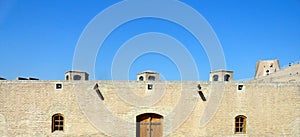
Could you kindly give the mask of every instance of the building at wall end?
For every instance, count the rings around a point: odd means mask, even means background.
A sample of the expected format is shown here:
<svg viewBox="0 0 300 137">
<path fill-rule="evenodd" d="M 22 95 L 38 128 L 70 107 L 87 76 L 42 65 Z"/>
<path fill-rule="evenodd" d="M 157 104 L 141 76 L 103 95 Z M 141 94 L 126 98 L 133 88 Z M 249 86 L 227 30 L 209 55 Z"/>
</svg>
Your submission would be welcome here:
<svg viewBox="0 0 300 137">
<path fill-rule="evenodd" d="M 279 60 L 275 59 L 273 60 L 261 60 L 256 63 L 256 66 L 255 79 L 270 75 L 271 74 L 276 72 L 280 70 Z"/>
</svg>

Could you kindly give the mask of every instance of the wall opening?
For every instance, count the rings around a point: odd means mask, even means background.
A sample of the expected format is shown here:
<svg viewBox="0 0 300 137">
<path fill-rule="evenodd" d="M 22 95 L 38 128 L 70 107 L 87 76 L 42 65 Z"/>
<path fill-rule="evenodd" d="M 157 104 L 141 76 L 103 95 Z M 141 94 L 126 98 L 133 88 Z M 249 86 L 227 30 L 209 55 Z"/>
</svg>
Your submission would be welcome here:
<svg viewBox="0 0 300 137">
<path fill-rule="evenodd" d="M 155 76 L 149 76 L 148 79 L 150 81 L 155 81 Z"/>
<path fill-rule="evenodd" d="M 159 115 L 160 114 L 150 113 L 147 113 L 139 115 L 136 118 L 136 137 L 162 137 L 163 133 L 163 116 Z"/>
<path fill-rule="evenodd" d="M 246 132 L 246 118 L 248 117 L 241 115 L 237 116 L 235 118 L 235 134 L 245 134 Z"/>
<path fill-rule="evenodd" d="M 76 80 L 81 80 L 81 76 L 79 75 L 75 75 L 73 79 Z"/>
<path fill-rule="evenodd" d="M 64 116 L 62 114 L 58 113 L 59 114 L 54 114 L 52 117 L 52 132 L 57 131 L 63 131 L 64 129 Z"/>
<path fill-rule="evenodd" d="M 62 89 L 62 84 L 61 83 L 57 83 L 56 85 L 56 89 Z"/>
<path fill-rule="evenodd" d="M 143 75 L 142 77 L 141 75 L 139 78 L 139 81 L 143 81 L 144 79 Z"/>
<path fill-rule="evenodd" d="M 219 76 L 217 75 L 213 75 L 213 81 L 218 81 Z"/>
<path fill-rule="evenodd" d="M 230 75 L 226 74 L 224 77 L 224 81 L 229 81 L 230 79 Z"/>
<path fill-rule="evenodd" d="M 241 85 L 238 85 L 238 90 L 243 90 L 243 87 L 245 86 Z"/>
<path fill-rule="evenodd" d="M 148 90 L 152 90 L 153 89 L 153 85 L 152 84 L 148 84 L 147 86 Z"/>
</svg>

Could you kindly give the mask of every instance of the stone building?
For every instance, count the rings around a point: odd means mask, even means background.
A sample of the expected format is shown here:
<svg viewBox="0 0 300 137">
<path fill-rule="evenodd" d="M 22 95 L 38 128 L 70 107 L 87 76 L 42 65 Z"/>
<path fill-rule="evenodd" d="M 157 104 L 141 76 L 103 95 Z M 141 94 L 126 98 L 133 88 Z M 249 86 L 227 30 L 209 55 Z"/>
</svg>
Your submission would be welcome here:
<svg viewBox="0 0 300 137">
<path fill-rule="evenodd" d="M 300 63 L 281 69 L 277 60 L 271 61 L 261 61 L 257 63 L 255 78 L 249 81 L 233 81 L 233 71 L 219 70 L 210 73 L 210 81 L 165 81 L 159 80 L 159 74 L 148 70 L 137 75 L 137 81 L 108 81 L 88 80 L 88 74 L 80 71 L 70 71 L 65 73 L 65 80 L 4 80 L 0 80 L 0 137 L 9 137 L 22 136 L 26 137 L 39 136 L 93 136 L 97 137 L 116 136 L 122 137 L 127 136 L 153 137 L 168 136 L 172 137 L 225 136 L 255 136 L 259 137 L 266 136 L 300 136 L 300 82 Z"/>
</svg>

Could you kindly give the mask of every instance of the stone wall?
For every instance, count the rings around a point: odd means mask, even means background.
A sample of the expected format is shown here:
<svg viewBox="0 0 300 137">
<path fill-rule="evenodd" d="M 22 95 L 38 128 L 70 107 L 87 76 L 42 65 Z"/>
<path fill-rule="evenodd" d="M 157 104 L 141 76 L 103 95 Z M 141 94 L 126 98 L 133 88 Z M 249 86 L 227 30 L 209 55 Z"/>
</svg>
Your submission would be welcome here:
<svg viewBox="0 0 300 137">
<path fill-rule="evenodd" d="M 135 136 L 136 132 L 136 116 L 145 113 L 156 113 L 164 116 L 163 131 L 164 136 L 185 136 L 189 137 L 193 136 L 299 136 L 300 102 L 299 104 L 300 84 L 296 82 L 292 83 L 280 83 L 242 82 L 185 82 L 155 81 L 151 82 L 143 81 L 6 81 L 0 81 L 0 136 L 84 136 Z M 234 132 L 234 118 L 239 115 L 247 116 L 246 134 L 242 135 L 236 135 Z M 64 115 L 65 119 L 64 131 L 59 131 L 51 132 L 51 118 L 55 113 L 60 113 Z M 202 100 L 198 93 L 198 84 L 201 84 L 201 90 L 207 101 Z M 98 87 L 105 100 L 101 100 L 96 92 L 95 87 L 98 83 Z M 62 89 L 56 89 L 56 83 L 62 84 Z M 148 84 L 152 84 L 154 89 L 148 90 Z M 237 85 L 244 85 L 240 91 Z"/>
</svg>

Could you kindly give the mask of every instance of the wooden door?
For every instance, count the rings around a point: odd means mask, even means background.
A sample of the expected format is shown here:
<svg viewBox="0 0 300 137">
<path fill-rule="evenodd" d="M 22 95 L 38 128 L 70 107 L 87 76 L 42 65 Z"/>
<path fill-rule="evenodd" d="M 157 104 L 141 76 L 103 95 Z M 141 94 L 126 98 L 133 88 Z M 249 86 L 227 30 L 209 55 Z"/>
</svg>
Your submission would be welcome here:
<svg viewBox="0 0 300 137">
<path fill-rule="evenodd" d="M 152 113 L 147 113 L 145 114 L 144 114 L 137 116 L 137 129 L 136 133 L 137 137 L 162 137 L 163 125 L 162 126 L 163 121 L 163 117 L 160 115 Z"/>
</svg>

